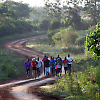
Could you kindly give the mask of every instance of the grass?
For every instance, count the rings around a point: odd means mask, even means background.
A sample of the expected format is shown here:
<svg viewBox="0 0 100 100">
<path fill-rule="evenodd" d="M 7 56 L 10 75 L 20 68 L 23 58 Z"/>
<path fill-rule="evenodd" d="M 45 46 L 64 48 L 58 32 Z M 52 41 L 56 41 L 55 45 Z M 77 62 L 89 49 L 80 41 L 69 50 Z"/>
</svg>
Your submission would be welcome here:
<svg viewBox="0 0 100 100">
<path fill-rule="evenodd" d="M 100 67 L 100 62 L 99 64 L 94 67 L 93 66 L 95 65 L 91 64 L 91 66 L 86 68 L 84 71 L 85 72 L 76 72 L 70 76 L 67 75 L 59 78 L 55 84 L 51 86 L 51 85 L 47 87 L 39 87 L 42 89 L 47 93 L 49 93 L 55 95 L 59 95 L 63 97 L 67 100 L 85 100 L 83 99 L 90 100 L 100 100 L 100 95 L 99 97 L 100 90 L 99 86 L 100 82 L 98 81 L 100 77 L 100 73 L 98 74 L 97 75 L 97 71 L 100 70 L 99 65 Z M 97 77 L 99 78 L 96 78 Z"/>
<path fill-rule="evenodd" d="M 66 47 L 62 47 L 56 46 L 55 47 L 51 45 L 49 45 L 48 38 L 46 37 L 41 37 L 43 38 L 38 38 L 31 40 L 29 40 L 26 44 L 27 47 L 34 48 L 36 50 L 48 55 L 52 56 L 57 57 L 58 53 L 64 60 L 64 57 L 68 55 L 69 54 L 71 54 L 72 57 L 75 58 L 85 57 L 84 52 L 84 47 L 81 47 L 81 49 L 80 47 L 81 52 L 78 51 L 79 49 L 79 47 L 77 50 L 77 48 L 72 46 L 68 47 L 64 48 Z M 76 53 L 78 52 L 79 54 Z"/>
<path fill-rule="evenodd" d="M 46 31 L 32 31 L 32 32 L 20 34 L 16 33 L 12 35 L 6 36 L 0 38 L 0 44 L 7 42 L 12 40 L 25 38 L 38 35 L 46 34 Z"/>
<path fill-rule="evenodd" d="M 24 63 L 23 59 L 18 57 L 19 56 L 14 55 L 12 51 L 1 49 L 0 50 L 0 63 L 1 61 L 0 66 L 0 82 L 2 80 L 6 80 L 12 78 L 10 77 L 15 77 L 19 76 L 25 72 L 24 66 L 23 63 Z"/>
<path fill-rule="evenodd" d="M 12 51 L 7 50 L 3 49 L 0 49 L 0 63 L 1 61 L 0 66 L 0 81 L 10 79 L 12 77 L 16 77 L 22 75 L 25 71 L 24 67 L 24 63 L 23 59 L 18 57 L 19 56 L 14 55 Z M 46 34 L 46 31 L 35 31 L 37 32 L 34 31 L 32 32 L 21 34 L 16 34 L 18 33 L 11 35 L 0 38 L 0 44 L 5 43 L 9 41 L 12 41 L 13 40 L 25 38 L 38 35 Z"/>
</svg>

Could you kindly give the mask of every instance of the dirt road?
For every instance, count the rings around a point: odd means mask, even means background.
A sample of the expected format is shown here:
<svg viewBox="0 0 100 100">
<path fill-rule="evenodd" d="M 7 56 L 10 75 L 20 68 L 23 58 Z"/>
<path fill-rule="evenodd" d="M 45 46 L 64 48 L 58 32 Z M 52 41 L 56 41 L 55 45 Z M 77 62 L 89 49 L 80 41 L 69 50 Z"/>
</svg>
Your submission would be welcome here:
<svg viewBox="0 0 100 100">
<path fill-rule="evenodd" d="M 62 100 L 64 99 L 58 96 L 45 95 L 41 95 L 41 97 L 38 96 L 38 92 L 36 95 L 33 90 L 33 93 L 28 93 L 29 89 L 27 89 L 31 86 L 34 86 L 41 85 L 45 83 L 50 83 L 53 79 L 53 83 L 55 79 L 56 81 L 56 78 L 52 77 L 54 78 L 50 78 L 46 79 L 44 75 L 43 77 L 43 74 L 42 74 L 40 79 L 35 79 L 37 80 L 31 79 L 26 79 L 26 76 L 24 76 L 25 74 L 21 77 L 16 78 L 16 80 L 9 80 L 12 82 L 6 81 L 4 82 L 7 84 L 4 84 L 0 85 L 0 100 Z M 24 39 L 20 39 L 15 41 L 11 41 L 11 42 L 5 44 L 5 46 L 6 48 L 14 51 L 14 53 L 23 58 L 26 60 L 29 56 L 29 58 L 37 57 L 39 56 L 41 60 L 43 58 L 44 54 L 33 49 L 28 48 L 24 45 L 28 40 L 33 39 L 38 37 L 42 37 L 40 36 L 35 36 L 37 37 L 33 37 Z M 41 94 L 40 92 L 39 96 Z"/>
</svg>

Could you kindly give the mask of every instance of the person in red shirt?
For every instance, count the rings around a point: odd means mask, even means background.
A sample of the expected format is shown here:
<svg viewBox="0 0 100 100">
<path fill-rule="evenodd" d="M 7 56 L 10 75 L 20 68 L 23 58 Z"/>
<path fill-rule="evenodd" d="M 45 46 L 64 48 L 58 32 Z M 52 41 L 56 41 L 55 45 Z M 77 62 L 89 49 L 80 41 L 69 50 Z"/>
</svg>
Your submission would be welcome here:
<svg viewBox="0 0 100 100">
<path fill-rule="evenodd" d="M 33 79 L 35 77 L 36 80 L 36 67 L 38 63 L 37 62 L 34 57 L 31 62 L 32 66 L 32 71 Z"/>
<path fill-rule="evenodd" d="M 63 61 L 65 73 L 66 74 L 67 69 L 68 65 L 68 61 L 69 62 L 67 58 L 65 56 L 65 59 Z"/>
</svg>

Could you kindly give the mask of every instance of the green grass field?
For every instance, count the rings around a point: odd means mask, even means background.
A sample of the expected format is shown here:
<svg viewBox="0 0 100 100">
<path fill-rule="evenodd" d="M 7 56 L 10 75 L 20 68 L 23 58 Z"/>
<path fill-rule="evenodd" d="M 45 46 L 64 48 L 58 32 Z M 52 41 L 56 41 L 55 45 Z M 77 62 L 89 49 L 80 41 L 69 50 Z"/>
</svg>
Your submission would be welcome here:
<svg viewBox="0 0 100 100">
<path fill-rule="evenodd" d="M 1 61 L 0 66 L 0 82 L 2 80 L 6 80 L 12 78 L 10 77 L 15 77 L 19 76 L 25 72 L 24 65 L 23 66 L 24 60 L 23 59 L 18 57 L 19 56 L 14 55 L 12 51 L 1 49 L 0 50 L 0 63 Z"/>
</svg>

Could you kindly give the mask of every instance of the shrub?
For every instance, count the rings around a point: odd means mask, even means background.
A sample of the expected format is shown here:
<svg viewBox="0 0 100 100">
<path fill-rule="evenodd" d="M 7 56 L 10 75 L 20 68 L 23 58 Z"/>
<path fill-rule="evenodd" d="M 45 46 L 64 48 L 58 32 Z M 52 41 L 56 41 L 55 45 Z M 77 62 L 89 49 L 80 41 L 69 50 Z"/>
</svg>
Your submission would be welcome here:
<svg viewBox="0 0 100 100">
<path fill-rule="evenodd" d="M 76 39 L 75 43 L 80 46 L 80 45 L 84 45 L 85 40 L 86 42 L 86 37 L 84 36 L 85 37 L 80 37 Z"/>
<path fill-rule="evenodd" d="M 39 27 L 44 30 L 48 30 L 50 23 L 50 21 L 48 20 L 43 20 L 40 22 L 40 26 Z"/>
<path fill-rule="evenodd" d="M 67 46 L 75 44 L 76 39 L 78 36 L 77 32 L 75 32 L 75 30 L 70 26 L 68 29 L 62 30 L 54 35 L 52 38 L 53 39 L 55 44 L 61 46 Z"/>
<path fill-rule="evenodd" d="M 55 21 L 51 21 L 49 28 L 49 30 L 54 30 L 60 28 L 61 24 L 62 23 L 57 20 L 53 20 Z"/>
<path fill-rule="evenodd" d="M 53 44 L 54 46 L 54 43 L 52 37 L 53 35 L 60 31 L 60 29 L 56 29 L 54 30 L 48 30 L 47 35 L 49 44 Z"/>
</svg>

